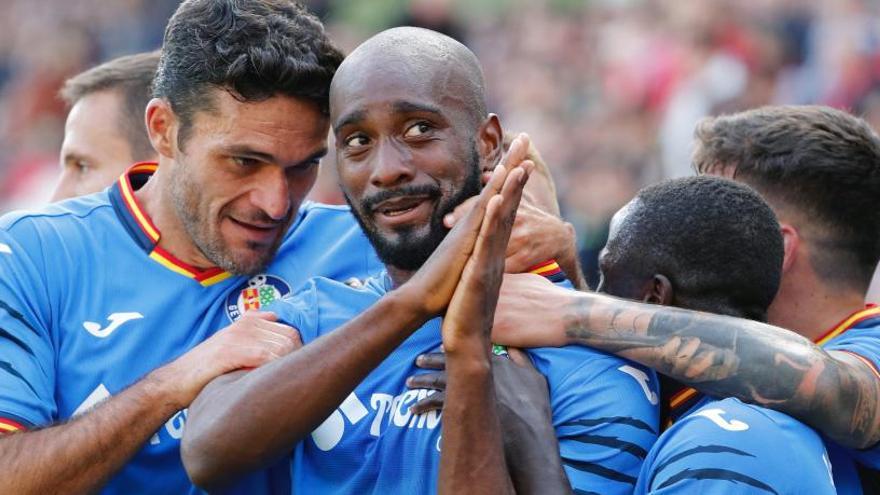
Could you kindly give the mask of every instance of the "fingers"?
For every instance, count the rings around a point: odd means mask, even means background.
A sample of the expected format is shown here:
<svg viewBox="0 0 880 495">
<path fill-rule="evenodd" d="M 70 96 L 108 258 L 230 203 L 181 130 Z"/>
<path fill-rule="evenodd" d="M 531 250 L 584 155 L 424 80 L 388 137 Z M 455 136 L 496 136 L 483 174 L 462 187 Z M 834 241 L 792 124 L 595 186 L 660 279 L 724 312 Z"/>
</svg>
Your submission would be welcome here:
<svg viewBox="0 0 880 495">
<path fill-rule="evenodd" d="M 528 135 L 524 133 L 519 133 L 512 141 L 507 151 L 502 159 L 501 164 L 507 168 L 511 169 L 518 166 L 527 156 L 530 143 L 530 139 Z"/>
<path fill-rule="evenodd" d="M 441 411 L 443 407 L 445 399 L 445 392 L 435 392 L 413 405 L 410 409 L 412 413 L 417 415 L 426 413 L 433 410 Z"/>
<path fill-rule="evenodd" d="M 416 362 L 416 366 L 425 369 L 432 369 L 441 370 L 445 369 L 446 357 L 444 353 L 426 353 L 428 354 L 423 354 L 417 357 Z"/>
<path fill-rule="evenodd" d="M 425 389 L 438 390 L 442 391 L 446 389 L 447 383 L 447 377 L 445 371 L 440 371 L 416 375 L 409 377 L 406 382 L 407 387 L 411 389 Z"/>
<path fill-rule="evenodd" d="M 268 312 L 252 310 L 245 313 L 242 318 L 256 319 L 268 321 L 273 321 L 273 322 L 278 320 L 278 316 L 272 312 Z"/>
<path fill-rule="evenodd" d="M 475 207 L 479 196 L 474 196 L 466 200 L 454 209 L 455 210 L 445 216 L 443 222 L 447 228 L 452 228 L 460 218 L 461 218 Z M 487 175 L 487 180 L 491 174 L 491 173 Z"/>
</svg>

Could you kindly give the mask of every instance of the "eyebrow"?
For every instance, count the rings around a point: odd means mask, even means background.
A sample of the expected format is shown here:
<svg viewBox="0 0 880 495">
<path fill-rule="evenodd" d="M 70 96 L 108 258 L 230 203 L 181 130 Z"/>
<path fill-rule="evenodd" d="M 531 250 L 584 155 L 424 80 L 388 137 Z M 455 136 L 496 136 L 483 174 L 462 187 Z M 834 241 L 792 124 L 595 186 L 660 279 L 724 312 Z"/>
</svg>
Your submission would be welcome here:
<svg viewBox="0 0 880 495">
<path fill-rule="evenodd" d="M 273 163 L 277 163 L 276 158 L 271 154 L 254 150 L 246 146 L 236 145 L 232 145 L 226 149 L 226 153 L 256 159 L 266 162 Z M 297 163 L 297 165 L 309 162 L 314 160 L 323 158 L 328 152 L 328 147 L 322 147 L 304 159 Z"/>
<path fill-rule="evenodd" d="M 442 113 L 439 107 L 428 104 L 402 100 L 398 100 L 391 103 L 392 110 L 396 113 L 429 113 L 442 116 Z M 354 125 L 359 123 L 366 119 L 367 113 L 366 109 L 358 109 L 352 111 L 340 118 L 334 126 L 334 133 L 339 133 L 342 128 L 349 125 Z"/>
</svg>

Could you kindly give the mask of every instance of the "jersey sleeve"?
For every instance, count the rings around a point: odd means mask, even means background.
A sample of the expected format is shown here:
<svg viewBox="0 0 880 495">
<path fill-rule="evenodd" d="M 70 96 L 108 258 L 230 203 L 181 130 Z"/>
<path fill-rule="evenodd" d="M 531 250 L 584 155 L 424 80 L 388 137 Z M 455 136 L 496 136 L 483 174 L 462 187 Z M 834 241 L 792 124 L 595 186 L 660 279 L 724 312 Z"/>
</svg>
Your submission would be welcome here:
<svg viewBox="0 0 880 495">
<path fill-rule="evenodd" d="M 265 308 L 266 311 L 273 312 L 278 316 L 279 322 L 292 326 L 299 332 L 302 342 L 306 344 L 316 339 L 319 335 L 317 288 L 316 281 L 313 279 L 306 282 L 304 286 L 286 297 L 276 301 Z"/>
<path fill-rule="evenodd" d="M 50 332 L 48 297 L 42 275 L 32 257 L 34 253 L 15 240 L 6 230 L 0 230 L 0 434 L 50 424 L 56 416 L 57 410 L 54 398 L 55 378 L 55 365 L 54 348 Z"/>
<path fill-rule="evenodd" d="M 659 418 L 658 401 L 658 382 L 654 372 L 624 360 L 578 346 L 570 346 L 557 349 L 539 349 L 530 352 L 536 365 L 547 378 L 550 389 L 553 418 L 564 468 L 575 493 L 632 494 L 641 464 L 657 437 Z"/>
<path fill-rule="evenodd" d="M 837 351 L 850 353 L 872 368 L 876 377 L 880 381 L 880 325 L 866 328 L 853 328 L 826 344 L 823 349 L 827 351 Z M 853 458 L 863 465 L 876 470 L 880 469 L 880 442 L 869 449 L 848 449 Z"/>
<path fill-rule="evenodd" d="M 819 436 L 809 428 L 789 417 L 777 412 L 746 405 L 735 399 L 726 399 L 722 401 L 712 401 L 680 421 L 662 435 L 651 451 L 641 470 L 636 493 L 661 495 L 707 493 L 723 495 L 807 493 L 821 495 L 836 493 L 827 453 Z"/>
</svg>

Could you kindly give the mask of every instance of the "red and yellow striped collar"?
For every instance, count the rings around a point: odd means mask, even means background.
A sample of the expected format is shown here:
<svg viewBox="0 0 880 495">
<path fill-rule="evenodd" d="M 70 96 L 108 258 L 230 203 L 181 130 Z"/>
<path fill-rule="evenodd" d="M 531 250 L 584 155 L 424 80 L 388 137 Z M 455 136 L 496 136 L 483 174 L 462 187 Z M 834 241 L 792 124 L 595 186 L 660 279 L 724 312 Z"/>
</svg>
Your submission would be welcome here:
<svg viewBox="0 0 880 495">
<path fill-rule="evenodd" d="M 143 162 L 135 164 L 124 173 L 113 187 L 110 196 L 116 211 L 134 239 L 148 253 L 150 258 L 176 273 L 195 280 L 204 286 L 209 286 L 229 278 L 231 274 L 217 267 L 208 268 L 203 270 L 192 266 L 178 259 L 158 245 L 161 234 L 147 213 L 138 202 L 134 192 L 142 184 L 157 170 L 159 164 Z"/>
<path fill-rule="evenodd" d="M 827 343 L 832 339 L 842 334 L 868 319 L 876 317 L 880 317 L 880 307 L 873 305 L 869 305 L 865 308 L 857 311 L 842 320 L 824 334 L 817 338 L 813 342 L 820 347 Z M 683 405 L 689 403 L 690 399 L 697 397 L 699 393 L 695 388 L 687 387 L 674 394 L 669 400 L 670 420 L 673 415 L 673 413 Z M 872 370 L 876 370 L 875 366 L 871 365 Z"/>
</svg>

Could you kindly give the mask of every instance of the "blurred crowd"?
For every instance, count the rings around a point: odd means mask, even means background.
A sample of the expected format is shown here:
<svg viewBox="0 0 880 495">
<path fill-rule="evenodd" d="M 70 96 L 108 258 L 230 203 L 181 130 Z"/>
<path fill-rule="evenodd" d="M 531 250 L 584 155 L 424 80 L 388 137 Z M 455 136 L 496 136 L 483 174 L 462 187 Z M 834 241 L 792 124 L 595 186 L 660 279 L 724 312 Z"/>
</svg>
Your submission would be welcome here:
<svg viewBox="0 0 880 495">
<path fill-rule="evenodd" d="M 564 217 L 576 225 L 589 275 L 596 250 L 604 244 L 609 217 L 643 185 L 663 177 L 688 175 L 692 127 L 703 116 L 774 103 L 820 103 L 850 109 L 880 128 L 880 3 L 868 0 L 753 0 L 749 1 L 607 0 L 325 0 L 307 2 L 326 22 L 335 40 L 347 51 L 381 28 L 403 24 L 426 26 L 462 40 L 476 52 L 484 65 L 493 112 L 498 112 L 506 129 L 529 131 L 556 177 Z M 161 44 L 162 29 L 178 2 L 174 0 L 0 0 L 0 154 L 0 212 L 45 201 L 54 181 L 66 110 L 55 94 L 66 77 L 114 56 L 157 48 Z M 314 193 L 317 199 L 340 202 L 330 165 L 324 167 L 324 179 Z"/>
</svg>

